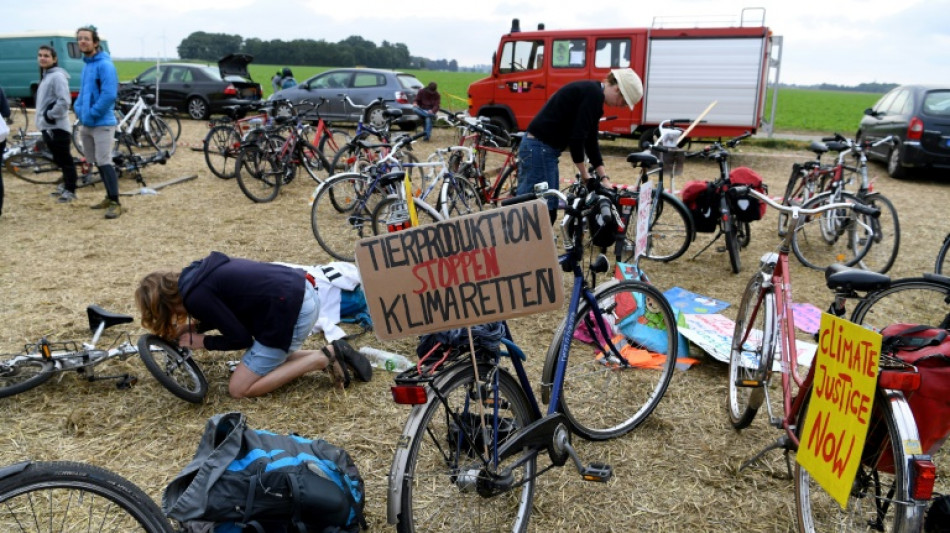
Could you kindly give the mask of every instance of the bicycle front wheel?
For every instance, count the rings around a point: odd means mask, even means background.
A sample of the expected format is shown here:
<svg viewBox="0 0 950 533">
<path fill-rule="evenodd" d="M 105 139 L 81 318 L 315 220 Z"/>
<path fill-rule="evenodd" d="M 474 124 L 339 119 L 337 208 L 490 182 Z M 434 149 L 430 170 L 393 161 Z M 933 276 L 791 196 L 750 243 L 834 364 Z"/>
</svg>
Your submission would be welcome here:
<svg viewBox="0 0 950 533">
<path fill-rule="evenodd" d="M 751 279 L 746 288 L 737 312 L 730 354 L 728 394 L 729 418 L 734 428 L 741 429 L 749 426 L 765 398 L 768 377 L 774 355 L 777 330 L 774 288 L 766 287 L 764 275 L 760 271 Z"/>
<path fill-rule="evenodd" d="M 724 237 L 732 271 L 734 274 L 738 274 L 741 269 L 740 244 L 739 226 L 741 223 L 735 219 L 734 215 L 730 215 L 731 219 L 729 220 L 728 227 L 724 232 Z"/>
<path fill-rule="evenodd" d="M 564 413 L 575 433 L 588 440 L 606 440 L 623 435 L 641 424 L 655 409 L 665 393 L 673 374 L 678 353 L 678 332 L 673 312 L 663 295 L 651 285 L 630 280 L 600 285 L 594 295 L 596 306 L 604 320 L 599 324 L 597 314 L 586 300 L 575 314 L 573 327 L 568 332 L 566 317 L 561 323 L 548 350 L 542 375 L 542 383 L 553 383 L 562 344 L 567 336 L 570 352 L 564 375 L 559 410 Z M 545 403 L 551 401 L 549 387 L 542 390 Z M 610 340 L 616 351 L 606 343 Z"/>
<path fill-rule="evenodd" d="M 879 193 L 868 194 L 864 199 L 865 203 L 880 210 L 880 217 L 867 217 L 873 229 L 873 240 L 868 250 L 858 263 L 860 267 L 866 270 L 885 273 L 891 269 L 896 259 L 900 244 L 900 227 L 897 212 L 891 201 Z"/>
<path fill-rule="evenodd" d="M 436 209 L 445 219 L 471 214 L 482 210 L 481 195 L 468 179 L 453 175 L 443 176 L 444 181 L 439 196 L 439 203 Z"/>
<path fill-rule="evenodd" d="M 210 129 L 203 142 L 203 152 L 206 163 L 210 171 L 216 176 L 223 179 L 235 178 L 238 171 L 237 163 L 241 141 L 241 137 L 232 125 L 219 125 Z"/>
<path fill-rule="evenodd" d="M 7 532 L 61 533 L 78 531 L 87 532 L 127 532 L 172 533 L 172 528 L 157 505 L 136 485 L 112 472 L 89 464 L 71 462 L 30 462 L 0 469 L 0 530 Z"/>
<path fill-rule="evenodd" d="M 28 182 L 36 184 L 54 184 L 62 180 L 62 172 L 51 156 L 41 152 L 22 152 L 5 159 L 4 164 L 6 171 Z"/>
<path fill-rule="evenodd" d="M 348 173 L 335 176 L 320 187 L 311 209 L 311 225 L 314 236 L 321 247 L 334 258 L 344 261 L 354 262 L 356 244 L 360 239 L 373 235 L 372 224 L 372 213 L 375 208 L 387 195 L 377 187 L 373 187 L 368 177 L 362 175 Z"/>
<path fill-rule="evenodd" d="M 149 372 L 166 388 L 176 396 L 191 403 L 201 403 L 206 395 L 208 387 L 207 379 L 198 365 L 189 354 L 183 354 L 181 350 L 156 335 L 148 334 L 140 337 L 137 344 L 139 354 Z"/>
<path fill-rule="evenodd" d="M 53 362 L 37 354 L 0 354 L 0 398 L 7 397 L 32 389 L 49 380 L 53 374 Z"/>
<path fill-rule="evenodd" d="M 950 328 L 950 283 L 936 278 L 906 278 L 893 281 L 889 287 L 869 293 L 854 308 L 850 320 L 878 332 L 888 325 L 898 322 L 913 324 L 924 324 L 942 328 Z"/>
<path fill-rule="evenodd" d="M 903 427 L 897 420 L 897 416 L 913 418 L 904 400 L 891 397 L 885 392 L 879 391 L 872 407 L 866 443 L 863 451 L 857 453 L 861 460 L 844 510 L 797 462 L 795 469 L 795 498 L 800 533 L 816 533 L 830 531 L 855 531 L 915 532 L 922 530 L 924 509 L 923 504 L 910 499 L 910 459 L 904 449 L 904 442 L 917 441 L 917 436 L 905 435 Z M 801 435 L 800 449 L 809 446 L 809 435 Z M 802 422 L 808 406 L 802 412 Z"/>
<path fill-rule="evenodd" d="M 792 244 L 793 252 L 802 264 L 810 268 L 821 270 L 834 263 L 839 263 L 849 266 L 855 265 L 867 252 L 873 241 L 873 228 L 868 219 L 872 217 L 858 214 L 849 208 L 829 210 L 815 215 L 804 216 L 796 229 Z M 815 209 L 833 203 L 861 204 L 862 202 L 850 193 L 831 193 L 817 195 L 803 205 L 803 209 Z"/>
<path fill-rule="evenodd" d="M 398 517 L 397 530 L 402 533 L 438 530 L 458 532 L 525 531 L 530 518 L 537 467 L 533 456 L 515 467 L 513 462 L 522 450 L 514 450 L 515 457 L 502 457 L 495 465 L 491 453 L 519 430 L 532 422 L 531 408 L 517 381 L 506 372 L 480 364 L 479 372 L 482 382 L 476 380 L 474 371 L 469 365 L 438 386 L 439 396 L 416 408 L 424 410 L 419 425 L 410 438 L 406 468 L 401 483 L 401 512 Z M 484 431 L 478 401 L 480 393 L 484 399 Z M 494 385 L 499 395 L 493 404 Z M 483 450 L 487 445 L 489 457 Z"/>
</svg>

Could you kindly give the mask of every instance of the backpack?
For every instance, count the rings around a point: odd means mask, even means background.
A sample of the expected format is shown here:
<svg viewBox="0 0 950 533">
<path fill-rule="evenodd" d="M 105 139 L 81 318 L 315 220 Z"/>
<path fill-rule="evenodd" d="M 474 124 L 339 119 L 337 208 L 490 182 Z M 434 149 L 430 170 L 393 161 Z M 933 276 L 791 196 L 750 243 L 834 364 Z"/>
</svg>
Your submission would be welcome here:
<svg viewBox="0 0 950 533">
<path fill-rule="evenodd" d="M 365 498 L 364 482 L 352 459 L 346 451 L 323 440 L 312 440 L 294 434 L 284 435 L 248 428 L 246 418 L 241 412 L 214 415 L 208 422 L 194 458 L 165 489 L 162 504 L 164 515 L 183 523 L 184 531 L 213 531 L 220 533 L 242 530 L 265 532 L 355 532 L 367 526 L 364 516 Z"/>
</svg>

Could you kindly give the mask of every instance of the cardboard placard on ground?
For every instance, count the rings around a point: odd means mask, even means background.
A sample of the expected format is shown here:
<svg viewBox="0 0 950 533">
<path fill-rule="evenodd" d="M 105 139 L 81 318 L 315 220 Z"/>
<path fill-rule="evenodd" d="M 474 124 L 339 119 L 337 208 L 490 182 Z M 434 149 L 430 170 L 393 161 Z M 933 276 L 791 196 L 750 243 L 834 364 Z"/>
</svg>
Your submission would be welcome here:
<svg viewBox="0 0 950 533">
<path fill-rule="evenodd" d="M 487 211 L 365 239 L 357 243 L 356 258 L 375 332 L 379 340 L 389 340 L 506 319 L 560 308 L 563 297 L 562 280 L 546 204 L 539 200 Z"/>
</svg>

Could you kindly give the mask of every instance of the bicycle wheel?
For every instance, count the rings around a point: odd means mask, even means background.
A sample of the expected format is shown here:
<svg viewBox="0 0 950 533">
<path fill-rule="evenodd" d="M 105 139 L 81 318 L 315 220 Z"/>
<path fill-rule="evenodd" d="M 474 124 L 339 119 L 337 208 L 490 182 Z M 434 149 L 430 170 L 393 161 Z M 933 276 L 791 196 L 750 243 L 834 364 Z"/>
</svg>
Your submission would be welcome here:
<svg viewBox="0 0 950 533">
<path fill-rule="evenodd" d="M 364 150 L 354 144 L 346 144 L 334 155 L 331 164 L 330 176 L 346 172 L 355 173 L 359 173 L 368 169 L 380 156 L 371 150 Z"/>
<path fill-rule="evenodd" d="M 28 182 L 36 184 L 54 184 L 62 181 L 62 172 L 50 154 L 39 152 L 31 152 L 25 153 L 21 153 L 5 158 L 4 165 L 6 171 Z"/>
<path fill-rule="evenodd" d="M 865 203 L 880 210 L 880 217 L 867 217 L 873 229 L 873 241 L 866 253 L 857 264 L 863 269 L 883 273 L 888 272 L 892 267 L 897 257 L 900 244 L 900 227 L 897 212 L 891 201 L 879 193 L 872 193 L 863 198 Z"/>
<path fill-rule="evenodd" d="M 867 216 L 854 213 L 851 208 L 829 210 L 816 215 L 802 216 L 792 241 L 793 252 L 802 264 L 813 269 L 823 270 L 833 262 L 853 266 L 866 254 L 873 241 L 870 237 L 873 231 Z M 814 209 L 832 203 L 843 203 L 858 204 L 862 203 L 853 195 L 845 192 L 837 194 L 832 192 L 818 195 L 803 205 L 803 209 Z"/>
<path fill-rule="evenodd" d="M 364 175 L 347 173 L 335 176 L 321 186 L 313 203 L 311 213 L 311 225 L 314 236 L 321 247 L 334 258 L 344 261 L 354 262 L 356 243 L 362 238 L 372 235 L 372 213 L 378 203 L 388 195 L 378 188 L 370 189 L 371 184 Z"/>
<path fill-rule="evenodd" d="M 318 144 L 318 150 L 323 156 L 325 161 L 332 162 L 336 154 L 345 146 L 349 143 L 351 139 L 347 131 L 336 129 L 330 129 L 326 129 Z M 339 171 L 334 171 L 332 166 L 326 170 L 332 175 Z"/>
<path fill-rule="evenodd" d="M 950 282 L 924 278 L 906 278 L 893 281 L 890 286 L 867 294 L 855 307 L 850 318 L 851 321 L 877 331 L 893 323 L 924 324 L 942 328 L 950 328 Z"/>
<path fill-rule="evenodd" d="M 746 221 L 740 221 L 736 223 L 737 225 L 737 237 L 740 248 L 747 248 L 751 241 L 751 223 Z"/>
<path fill-rule="evenodd" d="M 241 141 L 240 136 L 231 125 L 219 125 L 210 129 L 203 142 L 203 148 L 204 158 L 209 169 L 214 175 L 222 179 L 231 179 L 237 176 L 237 163 Z"/>
<path fill-rule="evenodd" d="M 173 135 L 176 142 L 179 140 L 181 132 L 181 121 L 177 114 L 173 113 L 161 113 L 158 115 L 168 126 Z"/>
<path fill-rule="evenodd" d="M 562 342 L 568 334 L 570 354 L 565 369 L 559 410 L 564 413 L 574 432 L 587 440 L 607 440 L 627 433 L 643 422 L 659 404 L 671 380 L 678 353 L 678 333 L 673 313 L 664 296 L 651 285 L 630 280 L 600 285 L 594 295 L 597 307 L 605 319 L 607 335 L 603 335 L 589 302 L 584 301 L 576 313 L 572 330 L 567 332 L 567 318 L 563 319 L 548 350 L 542 375 L 542 383 L 553 383 Z M 622 356 L 618 358 L 607 349 L 605 337 L 610 337 Z M 549 402 L 550 389 L 544 391 L 544 401 Z"/>
<path fill-rule="evenodd" d="M 14 395 L 31 389 L 49 380 L 53 374 L 53 362 L 37 354 L 0 354 L 0 398 Z"/>
<path fill-rule="evenodd" d="M 874 400 L 870 415 L 867 438 L 845 510 L 796 462 L 794 477 L 796 508 L 800 533 L 814 533 L 832 531 L 872 531 L 899 532 L 922 531 L 924 507 L 909 498 L 911 458 L 906 455 L 903 443 L 917 440 L 916 436 L 904 435 L 905 431 L 897 419 L 899 412 L 902 419 L 904 410 L 911 415 L 902 398 L 896 406 L 886 394 L 879 392 Z M 808 446 L 808 436 L 802 435 L 801 448 Z M 800 420 L 804 421 L 807 405 L 802 411 Z"/>
<path fill-rule="evenodd" d="M 936 274 L 945 275 L 950 275 L 950 249 L 950 233 L 945 238 L 937 256 L 934 270 Z"/>
<path fill-rule="evenodd" d="M 694 238 L 694 230 L 691 216 L 688 210 L 679 199 L 664 191 L 660 196 L 660 200 L 653 213 L 653 220 L 650 226 L 646 253 L 642 256 L 653 261 L 668 262 L 673 261 L 684 254 Z M 636 208 L 631 215 L 625 230 L 626 236 L 624 243 L 624 262 L 632 260 L 635 250 L 637 212 Z"/>
<path fill-rule="evenodd" d="M 471 182 L 461 177 L 453 175 L 443 176 L 443 181 L 436 210 L 446 219 L 470 214 L 482 210 L 482 203 L 480 194 Z"/>
<path fill-rule="evenodd" d="M 73 462 L 31 462 L 13 465 L 0 469 L 0 530 L 7 532 L 63 533 L 68 532 L 112 532 L 117 531 L 157 533 L 173 533 L 171 526 L 162 514 L 161 510 L 142 490 L 128 480 L 110 471 L 89 464 Z"/>
<path fill-rule="evenodd" d="M 505 199 L 516 195 L 518 183 L 518 168 L 517 161 L 505 170 L 492 190 L 490 202 L 496 206 Z"/>
<path fill-rule="evenodd" d="M 740 222 L 736 220 L 734 215 L 730 215 L 730 220 L 727 228 L 724 232 L 724 236 L 726 247 L 729 257 L 731 269 L 734 274 L 738 274 L 741 269 L 740 244 L 738 227 Z"/>
<path fill-rule="evenodd" d="M 206 377 L 194 359 L 187 353 L 182 353 L 181 349 L 155 335 L 145 334 L 138 339 L 137 346 L 140 357 L 148 370 L 161 384 L 176 396 L 191 403 L 201 403 L 207 394 L 208 384 Z"/>
<path fill-rule="evenodd" d="M 174 155 L 176 148 L 176 142 L 174 134 L 166 122 L 157 116 L 153 115 L 149 115 L 145 117 L 145 128 L 147 140 L 152 147 L 159 151 L 167 152 Z"/>
<path fill-rule="evenodd" d="M 317 171 L 329 170 L 329 161 L 325 165 L 319 150 L 311 144 L 301 139 L 295 148 L 297 151 L 297 156 L 300 160 L 300 165 L 306 172 L 310 178 L 318 184 L 324 181 L 317 175 Z"/>
<path fill-rule="evenodd" d="M 82 143 L 81 136 L 81 126 L 78 121 L 73 123 L 71 134 L 73 147 L 75 148 L 80 158 L 84 156 Z"/>
<path fill-rule="evenodd" d="M 272 149 L 267 148 L 268 137 L 261 141 L 242 146 L 238 156 L 237 173 L 237 179 L 239 187 L 246 196 L 257 203 L 271 202 L 278 194 L 284 178 L 284 166 L 279 159 L 279 155 Z"/>
<path fill-rule="evenodd" d="M 799 206 L 803 205 L 808 199 L 805 194 L 806 190 L 805 185 L 808 178 L 808 171 L 803 168 L 800 164 L 794 163 L 783 197 L 780 203 L 784 206 L 798 205 Z M 783 212 L 778 213 L 777 232 L 780 237 L 784 237 L 790 220 L 789 215 Z"/>
<path fill-rule="evenodd" d="M 402 230 L 409 226 L 407 206 L 401 197 L 394 195 L 380 201 L 373 210 L 372 217 L 372 235 L 379 235 Z M 441 214 L 430 208 L 423 208 L 416 203 L 418 225 L 434 224 L 441 220 Z"/>
<path fill-rule="evenodd" d="M 437 386 L 442 399 L 435 398 L 426 405 L 415 408 L 424 410 L 416 430 L 410 437 L 405 473 L 402 479 L 401 512 L 398 517 L 397 530 L 402 533 L 433 530 L 468 532 L 501 531 L 522 532 L 526 530 L 530 517 L 537 468 L 534 456 L 518 466 L 513 465 L 515 457 L 501 457 L 498 465 L 491 466 L 492 458 L 484 456 L 485 439 L 481 432 L 482 426 L 477 404 L 478 393 L 494 395 L 493 383 L 497 383 L 498 407 L 497 416 L 489 399 L 485 401 L 485 426 L 490 433 L 497 426 L 497 439 L 490 435 L 489 447 L 496 439 L 499 446 L 518 429 L 532 422 L 531 408 L 517 381 L 507 372 L 479 364 L 479 375 L 484 381 L 479 383 L 471 366 L 466 366 Z M 501 472 L 510 467 L 511 471 Z"/>
<path fill-rule="evenodd" d="M 778 338 L 774 289 L 766 286 L 764 274 L 759 271 L 748 283 L 739 306 L 734 329 L 730 355 L 728 392 L 729 418 L 734 428 L 741 429 L 749 426 L 765 398 L 768 377 L 774 356 L 775 344 Z"/>
</svg>

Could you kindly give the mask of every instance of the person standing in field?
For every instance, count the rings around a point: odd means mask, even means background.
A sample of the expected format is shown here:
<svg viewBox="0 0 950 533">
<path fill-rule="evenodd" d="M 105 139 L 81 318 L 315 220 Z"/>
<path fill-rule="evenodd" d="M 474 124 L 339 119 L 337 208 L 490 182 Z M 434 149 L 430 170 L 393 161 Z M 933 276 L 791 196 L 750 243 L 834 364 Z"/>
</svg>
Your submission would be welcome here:
<svg viewBox="0 0 950 533">
<path fill-rule="evenodd" d="M 81 137 L 84 154 L 98 167 L 106 192 L 106 198 L 91 207 L 95 209 L 105 209 L 105 219 L 117 219 L 122 213 L 119 197 L 118 177 L 112 161 L 112 152 L 117 122 L 113 111 L 118 91 L 118 77 L 114 66 L 108 53 L 101 49 L 100 37 L 95 26 L 90 25 L 79 28 L 76 33 L 79 48 L 85 64 L 82 70 L 79 93 L 74 103 L 74 111 L 81 125 Z"/>
<path fill-rule="evenodd" d="M 638 75 L 631 68 L 613 69 L 602 83 L 589 80 L 574 81 L 563 86 L 554 93 L 530 123 L 519 149 L 519 174 L 517 195 L 532 193 L 535 184 L 545 182 L 550 189 L 559 189 L 558 158 L 565 149 L 569 149 L 572 160 L 585 184 L 591 189 L 601 186 L 610 186 L 599 147 L 598 138 L 599 124 L 605 104 L 614 107 L 628 106 L 631 111 L 643 95 L 643 85 Z M 557 215 L 556 200 L 548 202 L 552 224 Z M 595 177 L 589 174 L 587 161 L 595 170 Z"/>
<path fill-rule="evenodd" d="M 418 115 L 424 119 L 424 132 L 426 141 L 430 141 L 433 120 L 441 105 L 441 97 L 437 90 L 437 85 L 435 81 L 430 81 L 427 86 L 417 92 L 414 102 L 414 110 Z"/>
<path fill-rule="evenodd" d="M 68 115 L 71 97 L 68 85 L 69 76 L 65 69 L 59 67 L 57 53 L 52 47 L 44 45 L 39 47 L 37 57 L 40 70 L 40 82 L 36 92 L 35 125 L 42 134 L 44 141 L 49 148 L 55 163 L 63 171 L 64 182 L 57 198 L 58 203 L 69 203 L 76 199 L 77 174 L 70 147 L 71 141 L 71 126 Z"/>
</svg>

